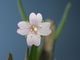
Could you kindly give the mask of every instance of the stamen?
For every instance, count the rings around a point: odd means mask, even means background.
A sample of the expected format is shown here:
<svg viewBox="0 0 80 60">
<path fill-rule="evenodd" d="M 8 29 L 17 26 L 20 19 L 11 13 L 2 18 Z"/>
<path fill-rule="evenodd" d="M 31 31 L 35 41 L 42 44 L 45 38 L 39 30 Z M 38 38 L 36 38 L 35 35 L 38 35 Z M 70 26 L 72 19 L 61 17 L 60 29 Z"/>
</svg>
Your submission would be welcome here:
<svg viewBox="0 0 80 60">
<path fill-rule="evenodd" d="M 33 32 L 36 33 L 38 29 L 37 30 L 37 26 L 32 25 L 30 29 L 32 33 Z"/>
</svg>

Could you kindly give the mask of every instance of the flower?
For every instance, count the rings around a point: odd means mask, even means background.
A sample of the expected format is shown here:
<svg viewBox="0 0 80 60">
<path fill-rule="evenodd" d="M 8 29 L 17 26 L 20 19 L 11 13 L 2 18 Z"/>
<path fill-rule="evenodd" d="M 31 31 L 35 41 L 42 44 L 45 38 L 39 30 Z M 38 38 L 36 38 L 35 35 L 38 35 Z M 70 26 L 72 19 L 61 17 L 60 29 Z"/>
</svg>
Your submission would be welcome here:
<svg viewBox="0 0 80 60">
<path fill-rule="evenodd" d="M 19 34 L 27 37 L 26 40 L 28 46 L 33 46 L 31 45 L 39 46 L 41 41 L 41 36 L 46 36 L 50 34 L 51 32 L 50 26 L 50 22 L 44 22 L 42 21 L 43 19 L 41 14 L 39 12 L 36 16 L 36 14 L 32 12 L 29 17 L 29 22 L 25 21 L 20 21 L 18 24 L 19 29 L 17 29 L 17 33 Z"/>
</svg>

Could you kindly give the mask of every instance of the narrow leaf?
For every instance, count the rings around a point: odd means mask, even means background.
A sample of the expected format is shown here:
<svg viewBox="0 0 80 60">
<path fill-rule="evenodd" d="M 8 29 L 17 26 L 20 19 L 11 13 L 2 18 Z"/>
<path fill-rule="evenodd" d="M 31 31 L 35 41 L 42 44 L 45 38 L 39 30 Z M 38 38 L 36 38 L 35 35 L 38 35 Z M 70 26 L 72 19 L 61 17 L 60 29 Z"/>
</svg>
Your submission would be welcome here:
<svg viewBox="0 0 80 60">
<path fill-rule="evenodd" d="M 64 27 L 66 22 L 67 22 L 68 17 L 70 13 L 71 7 L 71 3 L 69 2 L 66 7 L 64 13 L 60 24 L 56 31 L 55 39 L 58 39 Z"/>
<path fill-rule="evenodd" d="M 28 16 L 27 18 L 25 10 L 23 7 L 22 2 L 21 0 L 18 0 L 18 6 L 22 19 L 22 20 L 27 21 L 28 20 Z"/>
</svg>

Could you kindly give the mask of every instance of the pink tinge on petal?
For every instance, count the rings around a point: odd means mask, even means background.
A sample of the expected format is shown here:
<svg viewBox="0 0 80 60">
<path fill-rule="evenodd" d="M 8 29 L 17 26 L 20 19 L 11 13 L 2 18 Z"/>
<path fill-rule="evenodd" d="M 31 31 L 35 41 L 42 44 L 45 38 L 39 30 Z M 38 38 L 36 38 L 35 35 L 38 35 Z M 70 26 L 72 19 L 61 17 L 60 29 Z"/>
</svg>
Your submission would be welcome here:
<svg viewBox="0 0 80 60">
<path fill-rule="evenodd" d="M 37 18 L 36 14 L 32 12 L 29 17 L 29 20 L 31 24 L 35 24 L 37 19 Z"/>
<path fill-rule="evenodd" d="M 41 23 L 42 19 L 42 16 L 39 12 L 36 16 L 36 14 L 32 12 L 29 17 L 29 19 L 30 23 L 35 25 L 36 24 Z"/>
<path fill-rule="evenodd" d="M 41 41 L 41 39 L 40 35 L 31 34 L 27 36 L 27 42 L 28 46 L 33 46 L 31 45 L 39 46 Z"/>
<path fill-rule="evenodd" d="M 40 29 L 38 33 L 39 34 L 43 36 L 47 36 L 51 34 L 51 30 L 49 29 Z"/>
<path fill-rule="evenodd" d="M 51 33 L 50 24 L 49 22 L 45 22 L 40 24 L 39 23 L 40 27 L 38 31 L 38 35 L 39 34 L 43 36 L 46 36 L 50 34 Z"/>
<path fill-rule="evenodd" d="M 22 21 L 18 23 L 18 27 L 21 29 L 24 29 L 29 28 L 29 23 L 25 21 Z"/>
<path fill-rule="evenodd" d="M 34 43 L 32 43 L 36 46 L 39 46 L 41 42 L 41 36 L 39 35 L 34 35 Z"/>
<path fill-rule="evenodd" d="M 26 39 L 27 44 L 28 46 L 32 46 L 33 44 L 33 40 L 32 42 L 31 36 L 28 35 Z"/>
<path fill-rule="evenodd" d="M 26 29 L 23 30 L 21 29 L 17 29 L 17 33 L 24 36 L 28 34 L 29 32 L 29 30 L 28 29 L 24 30 Z"/>
<path fill-rule="evenodd" d="M 49 22 L 43 22 L 39 24 L 42 28 L 50 28 L 51 23 Z"/>
<path fill-rule="evenodd" d="M 37 17 L 38 22 L 42 22 L 43 18 L 41 13 L 39 13 L 38 12 Z"/>
</svg>

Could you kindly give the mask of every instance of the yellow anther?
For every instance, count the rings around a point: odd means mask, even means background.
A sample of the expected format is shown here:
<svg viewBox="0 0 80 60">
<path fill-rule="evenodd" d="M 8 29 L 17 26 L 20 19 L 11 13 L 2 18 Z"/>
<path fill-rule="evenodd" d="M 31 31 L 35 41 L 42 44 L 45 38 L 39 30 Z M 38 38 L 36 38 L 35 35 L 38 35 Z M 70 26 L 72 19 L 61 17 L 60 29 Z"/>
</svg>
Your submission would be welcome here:
<svg viewBox="0 0 80 60">
<path fill-rule="evenodd" d="M 35 26 L 34 29 L 34 31 L 37 31 L 38 30 Z"/>
<path fill-rule="evenodd" d="M 38 30 L 36 26 L 32 25 L 31 28 L 32 33 L 33 32 L 37 32 L 37 30 Z"/>
</svg>

